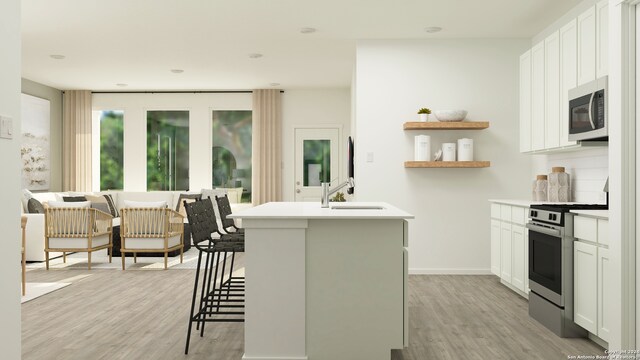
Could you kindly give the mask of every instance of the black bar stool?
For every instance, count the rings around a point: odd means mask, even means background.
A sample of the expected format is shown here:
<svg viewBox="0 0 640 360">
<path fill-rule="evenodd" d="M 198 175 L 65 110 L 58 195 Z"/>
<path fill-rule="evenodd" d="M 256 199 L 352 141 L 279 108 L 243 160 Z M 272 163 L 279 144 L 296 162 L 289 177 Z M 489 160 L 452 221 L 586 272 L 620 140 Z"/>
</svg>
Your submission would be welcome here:
<svg viewBox="0 0 640 360">
<path fill-rule="evenodd" d="M 224 231 L 230 234 L 244 234 L 244 229 L 236 226 L 233 219 L 227 217 L 232 214 L 230 203 L 226 194 L 220 197 L 216 195 L 215 198 L 219 210 L 222 226 Z M 228 230 L 232 228 L 234 230 Z"/>
<path fill-rule="evenodd" d="M 199 250 L 185 350 L 185 354 L 188 354 L 192 326 L 195 321 L 200 331 L 200 337 L 204 335 L 205 322 L 244 322 L 244 279 L 232 281 L 233 265 L 236 252 L 244 252 L 244 241 L 237 235 L 219 234 L 212 203 L 209 199 L 184 204 L 191 229 L 194 246 Z M 228 277 L 225 281 L 225 272 L 227 268 L 227 257 L 230 252 L 232 259 Z M 196 299 L 200 285 L 200 295 L 197 310 L 196 307 Z M 218 234 L 219 238 L 213 238 L 211 234 Z M 201 268 L 205 254 L 204 267 Z M 201 269 L 203 273 L 200 280 Z"/>
</svg>

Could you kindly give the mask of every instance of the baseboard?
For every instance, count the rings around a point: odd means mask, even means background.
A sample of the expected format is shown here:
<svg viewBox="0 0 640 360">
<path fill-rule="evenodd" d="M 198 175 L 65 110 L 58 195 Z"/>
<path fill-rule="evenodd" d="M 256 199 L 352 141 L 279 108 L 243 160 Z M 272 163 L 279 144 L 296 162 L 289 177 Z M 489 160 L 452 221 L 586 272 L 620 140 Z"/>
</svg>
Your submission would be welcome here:
<svg viewBox="0 0 640 360">
<path fill-rule="evenodd" d="M 247 356 L 243 354 L 242 359 L 243 360 L 308 360 L 308 356 L 300 357 L 271 357 L 251 356 Z"/>
<path fill-rule="evenodd" d="M 448 268 L 444 269 L 430 268 L 408 268 L 409 275 L 492 275 L 490 268 L 484 269 L 462 269 Z"/>
</svg>

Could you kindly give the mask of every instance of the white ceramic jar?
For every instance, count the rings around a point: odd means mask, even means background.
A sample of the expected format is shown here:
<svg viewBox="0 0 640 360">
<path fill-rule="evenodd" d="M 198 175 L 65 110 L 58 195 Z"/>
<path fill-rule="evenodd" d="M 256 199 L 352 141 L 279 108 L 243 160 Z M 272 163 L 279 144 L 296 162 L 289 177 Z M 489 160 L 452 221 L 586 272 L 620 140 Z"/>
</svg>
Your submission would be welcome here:
<svg viewBox="0 0 640 360">
<path fill-rule="evenodd" d="M 532 196 L 532 200 L 537 201 L 548 201 L 547 193 L 547 189 L 548 185 L 547 175 L 537 175 L 536 179 L 533 183 Z"/>
<path fill-rule="evenodd" d="M 552 167 L 552 172 L 548 176 L 548 195 L 549 201 L 554 202 L 571 202 L 571 188 L 570 175 L 566 173 L 564 167 Z"/>
</svg>

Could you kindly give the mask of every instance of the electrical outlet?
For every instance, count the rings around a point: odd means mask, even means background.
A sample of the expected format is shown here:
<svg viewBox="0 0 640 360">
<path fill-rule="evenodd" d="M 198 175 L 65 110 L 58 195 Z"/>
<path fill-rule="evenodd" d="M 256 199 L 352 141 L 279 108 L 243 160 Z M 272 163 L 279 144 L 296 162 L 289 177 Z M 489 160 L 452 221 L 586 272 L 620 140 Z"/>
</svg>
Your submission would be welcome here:
<svg viewBox="0 0 640 360">
<path fill-rule="evenodd" d="M 0 117 L 0 138 L 11 139 L 13 138 L 13 122 L 11 117 L 1 116 Z"/>
</svg>

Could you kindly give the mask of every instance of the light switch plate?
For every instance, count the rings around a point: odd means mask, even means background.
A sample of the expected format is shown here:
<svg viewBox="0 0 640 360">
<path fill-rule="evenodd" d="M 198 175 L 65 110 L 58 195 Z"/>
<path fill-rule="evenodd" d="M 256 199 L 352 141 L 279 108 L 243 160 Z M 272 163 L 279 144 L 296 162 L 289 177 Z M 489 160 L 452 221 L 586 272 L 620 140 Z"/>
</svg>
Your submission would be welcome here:
<svg viewBox="0 0 640 360">
<path fill-rule="evenodd" d="M 372 152 L 367 152 L 366 156 L 366 160 L 368 163 L 372 163 L 374 160 L 374 153 Z"/>
<path fill-rule="evenodd" d="M 13 138 L 13 119 L 10 117 L 4 116 L 0 116 L 0 138 L 11 139 Z"/>
</svg>

